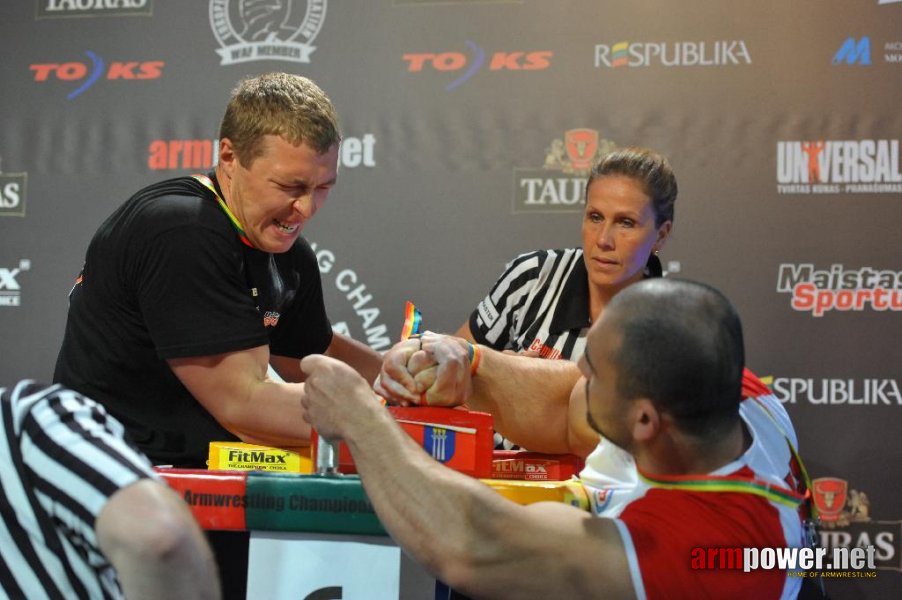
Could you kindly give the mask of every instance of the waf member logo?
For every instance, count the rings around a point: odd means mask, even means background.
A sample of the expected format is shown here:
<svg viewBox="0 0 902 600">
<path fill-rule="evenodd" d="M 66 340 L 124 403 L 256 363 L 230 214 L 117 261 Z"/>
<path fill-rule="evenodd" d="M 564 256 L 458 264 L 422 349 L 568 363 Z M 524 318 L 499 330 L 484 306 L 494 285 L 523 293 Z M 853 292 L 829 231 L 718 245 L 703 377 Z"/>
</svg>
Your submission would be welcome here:
<svg viewBox="0 0 902 600">
<path fill-rule="evenodd" d="M 791 307 L 796 311 L 811 312 L 813 317 L 821 317 L 828 311 L 853 312 L 872 311 L 902 311 L 902 271 L 880 270 L 869 267 L 849 270 L 840 264 L 834 264 L 828 269 L 816 269 L 813 264 L 780 264 L 776 292 L 791 294 Z"/>
<path fill-rule="evenodd" d="M 440 462 L 446 463 L 452 459 L 455 453 L 456 437 L 455 432 L 451 430 L 427 425 L 424 428 L 424 433 L 423 446 L 427 453 Z"/>
<path fill-rule="evenodd" d="M 585 191 L 586 179 L 592 167 L 600 157 L 616 149 L 617 145 L 613 141 L 602 138 L 597 130 L 585 128 L 576 128 L 565 131 L 562 138 L 553 139 L 545 151 L 544 163 L 542 169 L 514 169 L 514 185 L 515 189 L 512 209 L 512 213 L 535 212 L 577 212 L 582 210 L 585 200 Z"/>
<path fill-rule="evenodd" d="M 221 58 L 221 66 L 260 60 L 281 60 L 309 64 L 311 55 L 317 49 L 312 44 L 322 27 L 326 14 L 327 0 L 284 0 L 276 2 L 269 0 L 211 0 L 209 13 L 212 30 L 221 47 L 217 52 Z"/>
<path fill-rule="evenodd" d="M 899 140 L 882 140 L 868 139 L 864 140 L 841 141 L 833 140 L 777 141 L 776 156 L 776 168 L 777 190 L 779 194 L 902 193 L 902 173 L 900 167 Z"/>
</svg>

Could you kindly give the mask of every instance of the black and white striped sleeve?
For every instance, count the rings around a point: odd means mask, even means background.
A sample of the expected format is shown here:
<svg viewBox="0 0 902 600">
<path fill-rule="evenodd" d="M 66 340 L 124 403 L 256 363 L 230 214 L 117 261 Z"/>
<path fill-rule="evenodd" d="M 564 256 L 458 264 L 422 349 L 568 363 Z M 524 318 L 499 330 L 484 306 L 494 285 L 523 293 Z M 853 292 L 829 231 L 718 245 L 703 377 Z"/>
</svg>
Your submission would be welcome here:
<svg viewBox="0 0 902 600">
<path fill-rule="evenodd" d="M 516 315 L 526 304 L 537 283 L 537 278 L 548 252 L 541 250 L 519 255 L 509 263 L 490 291 L 471 314 L 469 321 L 470 330 L 477 342 L 499 350 L 509 349 L 512 339 L 516 337 Z"/>
<path fill-rule="evenodd" d="M 0 437 L 0 474 L 2 481 L 0 503 L 4 508 L 0 537 L 9 536 L 11 544 L 4 543 L 0 553 L 9 570 L 0 573 L 5 589 L 55 589 L 65 596 L 68 590 L 82 596 L 106 595 L 97 588 L 102 585 L 99 573 L 109 566 L 99 550 L 94 529 L 95 521 L 109 498 L 119 490 L 142 478 L 155 477 L 149 461 L 126 439 L 123 426 L 95 402 L 73 391 L 57 386 L 45 387 L 26 380 L 9 390 L 0 390 L 3 428 Z"/>
</svg>

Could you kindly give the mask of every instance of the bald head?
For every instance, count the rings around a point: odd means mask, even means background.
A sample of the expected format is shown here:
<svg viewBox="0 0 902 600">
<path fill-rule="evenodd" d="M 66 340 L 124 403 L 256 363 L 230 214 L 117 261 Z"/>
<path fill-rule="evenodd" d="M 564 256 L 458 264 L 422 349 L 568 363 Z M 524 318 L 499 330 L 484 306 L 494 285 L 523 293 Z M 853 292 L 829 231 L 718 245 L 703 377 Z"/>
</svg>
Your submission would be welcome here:
<svg viewBox="0 0 902 600">
<path fill-rule="evenodd" d="M 744 355 L 741 325 L 737 313 L 725 296 L 710 286 L 685 280 L 667 279 L 648 279 L 632 285 L 617 294 L 605 309 L 597 327 L 602 330 L 589 338 L 599 339 L 598 334 L 615 336 L 619 341 L 609 358 L 617 373 L 617 393 L 625 399 L 648 398 L 663 412 L 669 413 L 686 433 L 702 437 L 717 435 L 738 418 Z M 596 352 L 594 343 L 590 352 Z"/>
</svg>

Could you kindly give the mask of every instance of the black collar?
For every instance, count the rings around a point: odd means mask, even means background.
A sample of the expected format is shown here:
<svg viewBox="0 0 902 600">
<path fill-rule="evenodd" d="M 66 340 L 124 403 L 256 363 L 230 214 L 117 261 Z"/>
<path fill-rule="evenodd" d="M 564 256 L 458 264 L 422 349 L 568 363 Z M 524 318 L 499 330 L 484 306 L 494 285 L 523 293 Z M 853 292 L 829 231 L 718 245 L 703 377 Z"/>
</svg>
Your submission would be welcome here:
<svg viewBox="0 0 902 600">
<path fill-rule="evenodd" d="M 581 252 L 566 281 L 558 302 L 548 332 L 557 334 L 569 330 L 590 327 L 588 276 L 582 253 Z"/>
<path fill-rule="evenodd" d="M 549 332 L 557 334 L 569 330 L 590 327 L 588 276 L 584 260 L 584 254 L 580 253 L 577 264 L 573 268 L 565 283 L 549 328 Z M 644 278 L 662 277 L 662 266 L 659 258 L 652 253 L 647 263 Z"/>
</svg>

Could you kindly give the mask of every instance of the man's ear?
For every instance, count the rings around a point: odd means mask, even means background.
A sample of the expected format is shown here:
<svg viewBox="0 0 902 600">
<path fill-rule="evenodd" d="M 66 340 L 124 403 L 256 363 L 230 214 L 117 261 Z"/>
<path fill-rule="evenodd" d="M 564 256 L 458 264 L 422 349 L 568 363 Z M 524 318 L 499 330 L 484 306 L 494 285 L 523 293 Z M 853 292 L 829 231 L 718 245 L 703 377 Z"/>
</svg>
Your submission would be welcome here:
<svg viewBox="0 0 902 600">
<path fill-rule="evenodd" d="M 219 139 L 219 146 L 218 163 L 224 170 L 227 175 L 231 176 L 237 160 L 231 140 L 228 138 Z"/>
<path fill-rule="evenodd" d="M 650 400 L 646 398 L 640 398 L 633 401 L 633 405 L 631 411 L 632 434 L 635 441 L 641 443 L 646 443 L 652 440 L 657 435 L 660 430 L 661 424 L 661 414 Z"/>
</svg>

